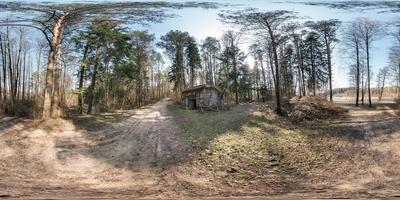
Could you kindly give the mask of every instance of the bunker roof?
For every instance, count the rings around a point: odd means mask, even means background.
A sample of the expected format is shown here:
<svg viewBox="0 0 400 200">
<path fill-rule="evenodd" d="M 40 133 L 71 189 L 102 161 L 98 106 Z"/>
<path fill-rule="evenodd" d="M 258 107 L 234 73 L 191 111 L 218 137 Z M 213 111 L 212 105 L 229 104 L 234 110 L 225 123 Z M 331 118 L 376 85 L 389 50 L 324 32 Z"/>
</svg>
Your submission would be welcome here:
<svg viewBox="0 0 400 200">
<path fill-rule="evenodd" d="M 216 87 L 211 85 L 203 84 L 205 85 L 200 85 L 188 88 L 182 91 L 182 93 L 193 92 L 195 91 L 199 91 L 203 89 L 213 89 L 219 91 L 217 92 L 222 92 Z"/>
</svg>

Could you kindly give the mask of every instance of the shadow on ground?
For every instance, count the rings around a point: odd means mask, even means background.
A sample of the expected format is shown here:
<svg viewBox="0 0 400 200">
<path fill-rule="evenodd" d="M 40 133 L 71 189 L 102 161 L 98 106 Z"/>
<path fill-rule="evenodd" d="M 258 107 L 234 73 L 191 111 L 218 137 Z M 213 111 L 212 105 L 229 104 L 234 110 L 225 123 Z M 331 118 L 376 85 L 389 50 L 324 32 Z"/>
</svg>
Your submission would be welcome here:
<svg viewBox="0 0 400 200">
<path fill-rule="evenodd" d="M 130 195 L 134 197 L 155 196 L 162 194 L 166 196 L 190 196 L 253 195 L 286 194 L 291 192 L 322 193 L 331 194 L 344 184 L 329 184 L 354 173 L 364 177 L 363 170 L 377 170 L 384 175 L 380 178 L 365 172 L 372 179 L 361 181 L 356 192 L 365 192 L 367 189 L 399 185 L 398 174 L 393 166 L 399 166 L 392 148 L 384 152 L 381 147 L 372 148 L 373 140 L 398 139 L 397 133 L 400 128 L 398 116 L 385 106 L 367 111 L 363 108 L 356 109 L 348 118 L 316 123 L 310 122 L 295 125 L 283 120 L 276 120 L 263 116 L 253 116 L 256 106 L 249 104 L 237 106 L 228 111 L 214 112 L 201 112 L 183 109 L 165 100 L 158 103 L 135 110 L 80 117 L 71 117 L 71 119 L 41 123 L 35 125 L 39 130 L 31 132 L 26 131 L 33 126 L 13 118 L 1 117 L 0 122 L 0 130 L 5 130 L 18 124 L 22 136 L 6 134 L 6 147 L 10 149 L 10 156 L 0 152 L 0 159 L 9 162 L 16 160 L 14 164 L 1 163 L 0 167 L 4 173 L 3 180 L 21 187 L 46 188 L 55 192 L 67 192 L 62 188 L 72 188 L 92 197 L 94 193 L 102 195 L 118 192 L 122 195 Z M 385 177 L 392 177 L 391 183 L 384 181 Z M 20 174 L 15 178 L 9 174 Z M 14 154 L 21 151 L 21 155 Z"/>
</svg>

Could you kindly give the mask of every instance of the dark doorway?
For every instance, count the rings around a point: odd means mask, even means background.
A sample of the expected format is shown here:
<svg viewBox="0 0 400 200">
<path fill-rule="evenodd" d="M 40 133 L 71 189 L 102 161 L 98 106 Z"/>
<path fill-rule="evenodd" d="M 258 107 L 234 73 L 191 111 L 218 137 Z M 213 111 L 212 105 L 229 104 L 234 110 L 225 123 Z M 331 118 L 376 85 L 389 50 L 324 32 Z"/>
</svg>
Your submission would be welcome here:
<svg viewBox="0 0 400 200">
<path fill-rule="evenodd" d="M 190 108 L 193 109 L 197 109 L 197 104 L 196 99 L 190 99 Z"/>
</svg>

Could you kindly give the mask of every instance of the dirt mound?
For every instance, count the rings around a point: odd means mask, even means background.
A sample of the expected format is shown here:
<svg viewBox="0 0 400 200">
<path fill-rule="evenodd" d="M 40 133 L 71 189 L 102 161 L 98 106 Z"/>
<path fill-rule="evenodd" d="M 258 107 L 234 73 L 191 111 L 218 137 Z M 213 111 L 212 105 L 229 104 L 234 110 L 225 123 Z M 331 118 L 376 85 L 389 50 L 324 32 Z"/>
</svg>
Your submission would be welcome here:
<svg viewBox="0 0 400 200">
<path fill-rule="evenodd" d="M 338 106 L 335 104 L 326 100 L 320 97 L 310 96 L 298 97 L 298 96 L 290 99 L 288 103 L 288 117 L 294 121 L 302 121 L 307 120 L 311 121 L 318 120 L 323 120 L 335 118 L 343 116 L 348 110 Z"/>
</svg>

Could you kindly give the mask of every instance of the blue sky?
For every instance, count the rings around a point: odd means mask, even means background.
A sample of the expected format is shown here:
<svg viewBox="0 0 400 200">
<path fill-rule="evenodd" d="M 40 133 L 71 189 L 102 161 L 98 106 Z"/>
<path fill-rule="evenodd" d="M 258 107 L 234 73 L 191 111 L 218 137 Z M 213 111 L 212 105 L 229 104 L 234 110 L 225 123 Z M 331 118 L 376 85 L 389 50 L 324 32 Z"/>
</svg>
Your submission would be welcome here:
<svg viewBox="0 0 400 200">
<path fill-rule="evenodd" d="M 179 30 L 186 31 L 197 38 L 199 42 L 207 36 L 221 37 L 224 31 L 232 29 L 229 25 L 225 25 L 220 22 L 217 15 L 221 10 L 234 9 L 240 9 L 250 7 L 254 7 L 264 11 L 280 9 L 293 11 L 297 12 L 299 17 L 304 20 L 340 19 L 344 24 L 358 17 L 366 17 L 386 23 L 385 27 L 389 27 L 395 21 L 400 19 L 400 13 L 379 13 L 375 10 L 362 11 L 358 9 L 354 10 L 344 10 L 332 9 L 320 6 L 312 6 L 285 1 L 249 0 L 224 0 L 218 1 L 214 0 L 214 2 L 237 4 L 235 7 L 224 7 L 216 10 L 212 9 L 207 10 L 199 8 L 188 8 L 180 10 L 174 10 L 173 13 L 178 15 L 177 17 L 165 20 L 162 24 L 154 24 L 148 27 L 136 27 L 139 29 L 146 29 L 158 37 L 171 30 Z M 338 44 L 333 56 L 334 65 L 333 72 L 334 88 L 348 86 L 348 78 L 347 67 L 349 63 Z M 372 64 L 374 75 L 378 69 L 385 66 L 387 62 L 389 50 L 394 39 L 389 36 L 384 37 L 373 44 L 371 66 Z M 241 44 L 241 48 L 246 52 L 252 38 L 249 35 L 248 39 Z M 63 0 L 53 0 L 53 2 L 72 2 Z M 34 0 L 29 2 L 42 2 L 42 0 Z M 252 64 L 252 59 L 248 59 L 248 63 Z M 182 1 L 176 0 L 176 2 L 184 2 Z M 110 1 L 118 1 L 116 0 L 107 0 Z"/>
</svg>

